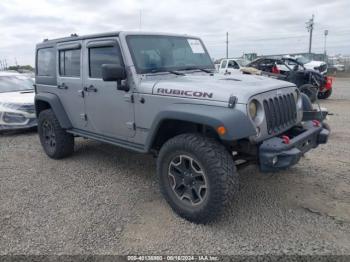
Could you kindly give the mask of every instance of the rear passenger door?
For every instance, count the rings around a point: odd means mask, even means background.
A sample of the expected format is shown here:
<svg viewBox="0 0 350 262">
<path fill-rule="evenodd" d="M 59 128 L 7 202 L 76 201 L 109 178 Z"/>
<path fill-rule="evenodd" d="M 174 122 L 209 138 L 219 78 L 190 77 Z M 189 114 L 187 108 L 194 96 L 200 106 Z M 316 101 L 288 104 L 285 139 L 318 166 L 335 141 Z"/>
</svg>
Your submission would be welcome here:
<svg viewBox="0 0 350 262">
<path fill-rule="evenodd" d="M 117 90 L 117 82 L 107 82 L 102 80 L 102 64 L 116 64 L 124 66 L 122 54 L 117 38 L 102 38 L 100 39 L 92 39 L 84 40 L 84 77 L 85 111 L 87 115 L 88 123 L 88 131 L 116 139 L 128 140 L 135 135 L 134 116 L 134 107 L 131 95 L 131 90 L 127 92 L 122 90 Z"/>
<path fill-rule="evenodd" d="M 84 100 L 82 94 L 82 87 L 83 87 L 81 66 L 82 62 L 82 41 L 75 41 L 62 43 L 57 44 L 58 56 L 58 62 L 57 93 L 64 108 L 74 128 L 79 129 L 84 129 L 86 125 L 86 116 L 84 110 Z"/>
</svg>

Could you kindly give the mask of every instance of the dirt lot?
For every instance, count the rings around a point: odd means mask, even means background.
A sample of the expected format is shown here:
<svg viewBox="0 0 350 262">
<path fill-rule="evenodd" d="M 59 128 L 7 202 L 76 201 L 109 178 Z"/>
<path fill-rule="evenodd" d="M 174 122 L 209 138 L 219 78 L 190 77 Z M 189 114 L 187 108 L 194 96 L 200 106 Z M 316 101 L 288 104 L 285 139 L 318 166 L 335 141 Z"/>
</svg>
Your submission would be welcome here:
<svg viewBox="0 0 350 262">
<path fill-rule="evenodd" d="M 268 253 L 311 254 L 350 254 L 350 78 L 337 78 L 335 92 L 331 99 L 322 102 L 322 106 L 326 107 L 334 114 L 329 121 L 332 127 L 332 134 L 329 144 L 322 146 L 310 153 L 297 165 L 286 171 L 275 174 L 260 174 L 255 166 L 249 167 L 240 172 L 240 192 L 227 209 L 221 220 L 214 224 L 204 226 L 192 224 L 176 216 L 170 209 L 160 195 L 155 176 L 155 162 L 152 157 L 137 154 L 97 142 L 81 139 L 77 139 L 75 155 L 67 159 L 54 161 L 44 155 L 35 132 L 0 135 L 0 254 L 180 254 L 264 254 Z"/>
</svg>

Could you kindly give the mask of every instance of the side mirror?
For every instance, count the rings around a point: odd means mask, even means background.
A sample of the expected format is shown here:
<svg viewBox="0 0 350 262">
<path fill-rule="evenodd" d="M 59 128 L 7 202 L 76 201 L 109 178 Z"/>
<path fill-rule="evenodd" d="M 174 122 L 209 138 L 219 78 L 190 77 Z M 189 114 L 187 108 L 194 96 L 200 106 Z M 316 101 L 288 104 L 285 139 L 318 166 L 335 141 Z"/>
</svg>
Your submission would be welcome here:
<svg viewBox="0 0 350 262">
<path fill-rule="evenodd" d="M 105 81 L 117 81 L 126 79 L 126 73 L 124 68 L 117 64 L 103 64 L 102 67 L 102 79 Z"/>
<path fill-rule="evenodd" d="M 129 89 L 130 88 L 126 85 L 122 85 L 121 81 L 125 79 L 126 79 L 126 73 L 125 68 L 117 64 L 103 64 L 102 67 L 102 77 L 103 81 L 117 81 L 117 89 L 120 90 L 128 91 Z"/>
</svg>

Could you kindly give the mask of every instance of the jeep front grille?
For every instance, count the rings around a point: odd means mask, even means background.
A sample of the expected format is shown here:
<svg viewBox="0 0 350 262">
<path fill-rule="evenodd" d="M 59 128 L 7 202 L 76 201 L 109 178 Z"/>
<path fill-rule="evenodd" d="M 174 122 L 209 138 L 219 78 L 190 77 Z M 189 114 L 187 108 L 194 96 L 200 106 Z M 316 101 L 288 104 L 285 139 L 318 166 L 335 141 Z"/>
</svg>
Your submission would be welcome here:
<svg viewBox="0 0 350 262">
<path fill-rule="evenodd" d="M 295 123 L 297 119 L 297 115 L 296 104 L 294 97 L 292 93 L 275 97 L 263 100 L 263 102 L 266 118 L 268 134 L 272 134 L 277 133 L 283 129 Z"/>
</svg>

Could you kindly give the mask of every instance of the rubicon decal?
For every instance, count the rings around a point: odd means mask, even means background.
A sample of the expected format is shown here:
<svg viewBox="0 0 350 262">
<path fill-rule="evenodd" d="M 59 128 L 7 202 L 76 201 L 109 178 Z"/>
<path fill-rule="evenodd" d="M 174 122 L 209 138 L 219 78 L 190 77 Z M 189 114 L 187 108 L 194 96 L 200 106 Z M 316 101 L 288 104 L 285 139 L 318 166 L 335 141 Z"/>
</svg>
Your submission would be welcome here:
<svg viewBox="0 0 350 262">
<path fill-rule="evenodd" d="M 174 89 L 158 88 L 157 91 L 158 94 L 173 95 L 181 96 L 194 97 L 207 98 L 211 98 L 213 97 L 213 93 L 202 92 L 200 91 L 182 90 Z"/>
</svg>

